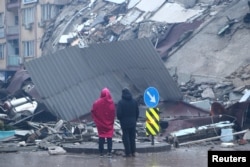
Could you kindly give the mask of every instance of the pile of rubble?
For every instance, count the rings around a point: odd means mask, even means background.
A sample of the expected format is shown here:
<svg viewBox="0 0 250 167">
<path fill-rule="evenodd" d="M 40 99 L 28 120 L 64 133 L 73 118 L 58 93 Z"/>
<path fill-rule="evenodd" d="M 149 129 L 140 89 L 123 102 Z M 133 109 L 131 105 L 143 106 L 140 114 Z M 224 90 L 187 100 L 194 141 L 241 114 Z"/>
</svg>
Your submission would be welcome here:
<svg viewBox="0 0 250 167">
<path fill-rule="evenodd" d="M 79 143 L 94 142 L 98 143 L 98 136 L 97 129 L 95 125 L 92 121 L 70 122 L 62 120 L 56 122 L 55 121 L 42 123 L 43 122 L 39 122 L 25 121 L 26 125 L 25 128 L 20 129 L 20 127 L 10 127 L 10 129 L 4 129 L 8 131 L 3 131 L 0 132 L 8 132 L 10 135 L 1 136 L 3 134 L 0 134 L 0 138 L 1 143 L 0 148 L 6 148 L 3 144 L 10 143 L 14 143 L 20 147 L 31 146 L 35 146 L 39 149 L 48 150 L 57 146 L 60 147 L 67 143 Z M 137 142 L 141 142 L 150 141 L 150 137 L 146 136 L 145 129 L 144 121 L 139 121 L 137 124 Z M 118 143 L 122 143 L 122 133 L 119 122 L 118 120 L 115 120 L 113 142 Z M 0 127 L 2 131 L 3 130 L 3 127 Z"/>
<path fill-rule="evenodd" d="M 86 47 L 92 43 L 107 42 L 130 39 L 146 37 L 150 38 L 158 50 L 161 42 L 166 39 L 175 25 L 175 23 L 158 22 L 150 19 L 157 11 L 143 12 L 139 10 L 141 6 L 133 4 L 133 8 L 128 8 L 131 3 L 114 4 L 108 1 L 92 1 L 75 1 L 70 5 L 65 8 L 66 12 L 62 12 L 54 22 L 47 25 L 41 44 L 44 56 L 66 47 L 76 45 L 80 47 Z M 0 141 L 5 143 L 10 142 L 18 142 L 19 146 L 36 145 L 43 149 L 47 149 L 51 146 L 67 143 L 97 141 L 98 138 L 96 128 L 92 121 L 86 121 L 78 120 L 74 122 L 62 120 L 58 120 L 60 117 L 52 115 L 42 103 L 29 76 L 24 69 L 20 74 L 17 80 L 13 79 L 1 85 L 0 95 L 1 99 L 0 106 L 0 130 L 13 132 L 10 137 Z M 220 103 L 225 110 L 237 102 L 246 102 L 249 96 L 250 70 L 250 65 L 246 65 L 226 78 L 222 78 L 220 82 L 197 82 L 191 76 L 186 80 L 182 80 L 174 74 L 173 79 L 177 82 L 184 97 L 184 101 L 190 103 L 209 99 L 210 105 L 215 101 Z M 220 134 L 222 128 L 234 128 L 235 122 L 228 118 L 218 121 L 210 121 L 215 117 L 207 117 L 210 123 L 188 128 L 183 124 L 183 129 L 176 131 L 171 131 L 167 135 L 163 133 L 167 126 L 162 126 L 159 134 L 163 139 L 164 142 L 175 143 L 221 135 Z M 202 9 L 201 13 L 194 10 L 194 16 L 185 20 L 192 22 L 199 18 L 204 14 L 206 16 L 213 10 L 210 6 L 214 6 L 224 3 L 229 3 L 230 1 L 215 0 L 207 1 L 183 1 L 179 0 L 176 2 L 184 4 L 187 10 L 194 7 Z M 150 141 L 151 139 L 145 134 L 145 119 L 141 119 L 137 125 L 137 138 L 138 142 Z M 171 50 L 193 33 L 193 31 L 184 31 L 178 37 L 173 40 L 167 51 Z M 118 121 L 115 121 L 115 129 L 114 142 L 121 142 L 121 130 Z M 177 4 L 171 1 L 163 2 L 166 7 Z M 194 117 L 193 115 L 184 121 L 190 123 Z M 184 122 L 183 115 L 179 115 L 179 119 L 176 122 L 180 120 Z M 235 110 L 241 107 L 236 106 Z M 221 113 L 224 114 L 233 114 L 231 113 Z M 76 25 L 71 28 L 70 25 Z M 162 52 L 163 55 L 168 54 Z M 208 110 L 207 116 L 210 114 Z M 242 111 L 247 108 L 242 108 Z M 103 11 L 99 13 L 96 11 Z"/>
<path fill-rule="evenodd" d="M 37 145 L 40 149 L 48 149 L 53 146 L 65 143 L 86 142 L 97 142 L 98 139 L 96 127 L 92 121 L 83 119 L 71 122 L 63 120 L 58 121 L 58 117 L 53 116 L 37 99 L 39 99 L 33 90 L 35 86 L 34 86 L 28 77 L 23 80 L 18 81 L 22 83 L 19 88 L 9 94 L 4 87 L 2 87 L 2 92 L 7 92 L 2 96 L 0 120 L 0 129 L 4 131 L 11 131 L 15 133 L 10 136 L 11 137 L 0 141 L 4 143 L 17 142 L 21 146 Z M 242 98 L 244 89 L 248 88 L 249 76 L 249 64 L 248 66 L 243 67 L 228 77 L 226 82 L 222 83 L 206 83 L 198 84 L 191 80 L 179 86 L 186 98 L 186 101 L 193 102 L 201 100 L 208 99 L 216 101 L 221 100 L 222 107 L 226 107 Z M 175 131 L 168 131 L 168 134 L 164 133 L 168 126 L 168 121 L 171 127 L 175 124 L 166 118 L 165 124 L 162 124 L 164 117 L 160 123 L 161 130 L 159 136 L 162 142 L 167 142 L 171 144 L 178 143 L 183 143 L 187 141 L 211 137 L 220 135 L 222 128 L 235 128 L 235 117 L 233 116 L 222 119 L 218 119 L 214 116 L 195 118 L 192 116 L 184 121 L 190 122 L 193 119 L 199 119 L 202 124 L 189 128 L 183 125 L 182 129 Z M 145 132 L 145 118 L 141 118 L 137 125 L 137 142 L 147 142 L 152 140 Z M 119 123 L 116 119 L 115 128 L 114 142 L 121 143 L 121 135 L 122 135 Z M 209 119 L 211 123 L 206 124 L 200 119 Z M 176 122 L 184 120 L 180 116 Z M 238 98 L 232 98 L 232 96 L 236 97 L 235 93 L 238 93 Z M 223 113 L 227 115 L 232 113 Z M 14 78 L 12 81 L 16 83 Z M 13 84 L 9 84 L 8 88 Z M 223 118 L 220 115 L 219 118 Z"/>
<path fill-rule="evenodd" d="M 219 82 L 213 82 L 215 81 L 197 83 L 190 75 L 190 78 L 185 82 L 184 80 L 183 82 L 179 81 L 179 86 L 184 96 L 184 100 L 188 102 L 200 101 L 201 100 L 208 99 L 212 102 L 211 103 L 215 101 L 219 102 L 225 107 L 227 107 L 231 105 L 240 100 L 240 99 L 250 88 L 250 65 L 248 64 L 247 64 L 223 79 Z M 173 75 L 173 76 L 176 81 L 176 76 Z"/>
<path fill-rule="evenodd" d="M 101 43 L 124 40 L 143 38 L 149 38 L 156 47 L 162 58 L 168 56 L 168 53 L 179 45 L 192 34 L 193 31 L 201 24 L 203 19 L 217 12 L 217 8 L 221 5 L 221 6 L 229 4 L 232 0 L 211 0 L 207 1 L 201 0 L 197 1 L 195 0 L 185 1 L 181 0 L 169 1 L 161 0 L 156 3 L 152 3 L 145 0 L 140 1 L 138 0 L 104 0 L 93 0 L 89 1 L 74 1 L 70 4 L 62 9 L 62 11 L 54 21 L 50 23 L 47 23 L 45 32 L 40 46 L 43 51 L 43 55 L 48 55 L 67 47 L 77 45 L 81 48 L 86 47 L 94 43 Z M 175 25 L 179 24 L 183 24 L 185 28 L 177 31 L 173 37 L 170 33 Z M 189 29 L 185 24 L 189 25 L 189 22 L 191 26 Z M 176 13 L 176 16 L 171 13 Z"/>
</svg>

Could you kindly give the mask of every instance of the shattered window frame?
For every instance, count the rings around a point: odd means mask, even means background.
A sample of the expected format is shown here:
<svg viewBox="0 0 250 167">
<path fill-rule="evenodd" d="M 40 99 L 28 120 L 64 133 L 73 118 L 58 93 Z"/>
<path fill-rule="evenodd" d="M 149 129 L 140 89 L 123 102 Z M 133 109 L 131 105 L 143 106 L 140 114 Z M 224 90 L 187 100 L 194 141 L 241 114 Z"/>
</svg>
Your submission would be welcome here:
<svg viewBox="0 0 250 167">
<path fill-rule="evenodd" d="M 35 48 L 34 44 L 34 40 L 30 40 L 32 41 L 23 41 L 23 51 L 24 57 L 34 57 L 34 46 Z"/>
</svg>

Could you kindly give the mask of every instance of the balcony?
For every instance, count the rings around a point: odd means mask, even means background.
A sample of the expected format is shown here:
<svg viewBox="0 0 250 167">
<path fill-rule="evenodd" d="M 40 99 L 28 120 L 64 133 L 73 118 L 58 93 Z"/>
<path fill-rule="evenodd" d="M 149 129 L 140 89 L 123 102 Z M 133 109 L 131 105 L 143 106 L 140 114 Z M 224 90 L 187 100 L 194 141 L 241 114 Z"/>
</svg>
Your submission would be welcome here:
<svg viewBox="0 0 250 167">
<path fill-rule="evenodd" d="M 16 37 L 14 36 L 18 37 L 19 33 L 19 27 L 17 26 L 7 26 L 7 33 L 6 31 L 7 36 L 11 37 L 10 36 Z"/>
<path fill-rule="evenodd" d="M 19 0 L 9 0 L 7 4 L 7 8 L 8 10 L 12 10 L 16 8 L 18 8 L 20 3 L 19 4 Z"/>
<path fill-rule="evenodd" d="M 54 0 L 54 2 L 52 2 L 53 4 L 58 5 L 65 5 L 71 2 L 71 0 Z"/>
<path fill-rule="evenodd" d="M 7 61 L 7 66 L 19 66 L 20 64 L 20 56 L 18 55 L 9 55 Z"/>
</svg>

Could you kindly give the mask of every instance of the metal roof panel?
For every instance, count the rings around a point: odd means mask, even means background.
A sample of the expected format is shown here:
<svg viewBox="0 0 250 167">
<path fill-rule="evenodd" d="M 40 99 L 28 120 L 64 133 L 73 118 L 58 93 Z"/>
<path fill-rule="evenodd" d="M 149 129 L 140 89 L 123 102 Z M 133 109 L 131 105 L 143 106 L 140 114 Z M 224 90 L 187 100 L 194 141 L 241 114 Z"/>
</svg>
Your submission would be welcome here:
<svg viewBox="0 0 250 167">
<path fill-rule="evenodd" d="M 86 48 L 70 47 L 59 51 L 51 55 L 47 55 L 25 63 L 25 66 L 31 76 L 32 80 L 36 86 L 39 93 L 42 97 L 43 101 L 51 112 L 65 120 L 72 120 L 85 114 L 89 113 L 93 102 L 100 96 L 100 92 L 103 87 L 108 87 L 115 102 L 118 102 L 121 96 L 121 91 L 123 87 L 134 87 L 133 95 L 143 95 L 146 88 L 150 86 L 155 86 L 158 90 L 162 100 L 168 100 L 173 101 L 182 99 L 182 95 L 177 85 L 173 80 L 150 40 L 146 38 L 139 39 L 99 44 L 93 44 Z"/>
</svg>

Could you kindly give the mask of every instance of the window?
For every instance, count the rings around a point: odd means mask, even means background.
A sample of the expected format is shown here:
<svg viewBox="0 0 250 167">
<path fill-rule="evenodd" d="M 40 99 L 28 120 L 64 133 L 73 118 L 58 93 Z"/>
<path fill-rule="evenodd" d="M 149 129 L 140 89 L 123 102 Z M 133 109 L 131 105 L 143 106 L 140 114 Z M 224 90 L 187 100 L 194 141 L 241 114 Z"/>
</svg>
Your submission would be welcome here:
<svg viewBox="0 0 250 167">
<path fill-rule="evenodd" d="M 37 2 L 37 0 L 22 0 L 23 4 L 27 4 Z"/>
<path fill-rule="evenodd" d="M 46 5 L 41 5 L 42 11 L 42 21 L 45 21 L 50 19 L 51 7 L 50 9 L 51 5 L 49 4 L 44 4 Z"/>
<path fill-rule="evenodd" d="M 28 25 L 34 22 L 34 8 L 26 8 L 24 9 L 23 10 L 23 23 L 24 25 Z"/>
<path fill-rule="evenodd" d="M 34 55 L 34 41 L 25 41 L 24 43 L 23 41 L 23 45 L 24 57 L 33 57 Z"/>
<path fill-rule="evenodd" d="M 0 38 L 4 38 L 5 37 L 4 26 L 4 13 L 0 13 Z"/>
<path fill-rule="evenodd" d="M 19 17 L 17 16 L 15 16 L 15 25 L 18 25 L 19 23 Z"/>
<path fill-rule="evenodd" d="M 5 36 L 4 28 L 0 28 L 0 38 L 4 38 Z"/>
<path fill-rule="evenodd" d="M 3 13 L 0 13 L 0 27 L 1 29 L 4 25 L 4 17 Z"/>
<path fill-rule="evenodd" d="M 42 12 L 42 21 L 46 21 L 52 19 L 58 14 L 60 10 L 60 6 L 49 4 L 43 4 L 42 6 L 41 4 Z"/>
<path fill-rule="evenodd" d="M 0 60 L 4 59 L 4 44 L 0 44 Z"/>
</svg>

